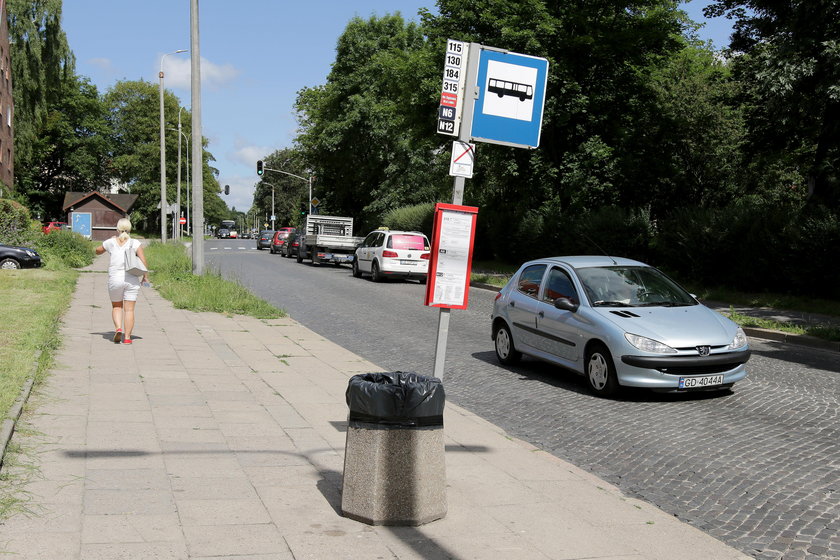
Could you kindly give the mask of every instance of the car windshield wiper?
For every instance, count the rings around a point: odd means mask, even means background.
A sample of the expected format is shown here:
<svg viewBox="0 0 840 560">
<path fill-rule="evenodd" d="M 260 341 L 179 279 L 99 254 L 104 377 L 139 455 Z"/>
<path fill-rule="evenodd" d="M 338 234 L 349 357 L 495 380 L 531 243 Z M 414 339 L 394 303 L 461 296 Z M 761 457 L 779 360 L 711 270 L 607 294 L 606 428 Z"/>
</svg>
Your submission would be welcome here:
<svg viewBox="0 0 840 560">
<path fill-rule="evenodd" d="M 617 307 L 635 307 L 634 305 L 629 303 L 617 301 L 606 301 L 600 300 L 593 303 L 594 306 Z"/>
</svg>

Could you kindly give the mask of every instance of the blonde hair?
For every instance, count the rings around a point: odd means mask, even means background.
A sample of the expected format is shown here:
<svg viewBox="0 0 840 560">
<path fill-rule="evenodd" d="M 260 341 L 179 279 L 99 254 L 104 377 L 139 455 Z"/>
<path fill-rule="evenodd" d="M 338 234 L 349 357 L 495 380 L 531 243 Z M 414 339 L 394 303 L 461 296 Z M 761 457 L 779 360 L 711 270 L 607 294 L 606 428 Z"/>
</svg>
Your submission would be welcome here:
<svg viewBox="0 0 840 560">
<path fill-rule="evenodd" d="M 116 229 L 119 233 L 118 238 L 123 241 L 127 240 L 131 237 L 129 234 L 132 228 L 130 220 L 126 218 L 121 218 L 117 223 Z"/>
</svg>

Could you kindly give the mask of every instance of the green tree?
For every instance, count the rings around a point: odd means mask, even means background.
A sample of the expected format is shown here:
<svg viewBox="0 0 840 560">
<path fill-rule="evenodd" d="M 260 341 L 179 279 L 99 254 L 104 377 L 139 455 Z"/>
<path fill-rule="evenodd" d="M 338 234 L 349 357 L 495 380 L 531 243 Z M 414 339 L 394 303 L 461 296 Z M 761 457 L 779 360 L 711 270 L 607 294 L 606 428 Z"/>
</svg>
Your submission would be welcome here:
<svg viewBox="0 0 840 560">
<path fill-rule="evenodd" d="M 440 81 L 440 55 L 427 49 L 423 31 L 417 24 L 405 22 L 399 14 L 351 20 L 338 41 L 335 62 L 324 86 L 301 90 L 296 104 L 301 130 L 296 143 L 317 177 L 317 193 L 332 212 L 355 216 L 360 227 L 377 225 L 382 213 L 399 206 L 436 200 L 442 186 L 446 190 L 446 170 L 442 162 L 446 156 L 440 152 L 442 141 L 434 132 Z"/>
<path fill-rule="evenodd" d="M 62 205 L 65 193 L 69 191 L 82 192 L 94 191 L 108 185 L 110 178 L 108 168 L 110 153 L 110 133 L 105 108 L 95 87 L 84 78 L 75 77 L 63 83 L 63 94 L 49 104 L 44 119 L 38 124 L 36 140 L 28 151 L 29 159 L 16 168 L 16 190 L 27 199 L 31 209 L 46 219 L 53 219 L 62 216 Z"/>
<path fill-rule="evenodd" d="M 422 19 L 430 42 L 442 53 L 444 40 L 450 37 L 549 59 L 550 66 L 540 148 L 530 153 L 525 150 L 481 145 L 476 156 L 479 173 L 469 184 L 464 198 L 482 206 L 481 229 L 491 237 L 491 244 L 502 253 L 525 242 L 554 237 L 552 230 L 561 228 L 564 220 L 606 205 L 635 206 L 650 201 L 651 191 L 667 182 L 662 173 L 673 173 L 673 167 L 659 165 L 658 158 L 640 165 L 640 154 L 657 154 L 658 139 L 646 133 L 646 127 L 659 118 L 659 93 L 652 85 L 652 74 L 685 45 L 682 33 L 690 25 L 675 1 L 655 0 L 579 2 L 551 2 L 544 0 L 525 0 L 513 3 L 496 0 L 438 0 L 438 16 L 426 11 Z"/>
<path fill-rule="evenodd" d="M 735 20 L 731 50 L 742 54 L 733 59 L 737 79 L 743 84 L 745 95 L 743 100 L 750 129 L 752 149 L 748 156 L 763 162 L 767 166 L 779 165 L 783 168 L 779 175 L 793 181 L 784 186 L 805 190 L 806 185 L 796 184 L 795 176 L 801 174 L 806 176 L 807 190 L 813 200 L 835 208 L 840 206 L 840 84 L 840 0 L 782 2 L 774 0 L 717 0 L 705 9 L 706 16 L 725 16 Z"/>
<path fill-rule="evenodd" d="M 15 168 L 18 173 L 31 167 L 34 162 L 36 145 L 45 126 L 51 108 L 59 102 L 66 90 L 66 84 L 74 79 L 75 60 L 61 26 L 62 0 L 8 0 L 6 4 L 8 18 L 13 91 L 15 107 Z M 19 193 L 25 200 L 27 192 Z"/>
<path fill-rule="evenodd" d="M 113 141 L 112 173 L 128 192 L 140 195 L 133 212 L 140 217 L 146 230 L 159 232 L 160 222 L 160 152 L 159 91 L 157 85 L 142 80 L 138 81 L 120 81 L 110 88 L 104 97 L 109 116 Z M 180 108 L 179 100 L 170 91 L 164 91 L 164 108 L 166 136 L 167 203 L 175 203 L 176 189 L 169 188 L 177 175 L 178 115 Z M 215 158 L 204 148 L 202 166 L 204 213 L 208 224 L 223 218 L 228 209 L 220 196 L 220 189 L 217 177 L 219 172 L 210 165 Z M 182 132 L 190 134 L 190 115 L 188 110 L 182 110 Z M 182 159 L 190 148 L 182 146 Z M 187 194 L 182 191 L 182 204 Z M 202 145 L 208 145 L 205 138 Z"/>
</svg>

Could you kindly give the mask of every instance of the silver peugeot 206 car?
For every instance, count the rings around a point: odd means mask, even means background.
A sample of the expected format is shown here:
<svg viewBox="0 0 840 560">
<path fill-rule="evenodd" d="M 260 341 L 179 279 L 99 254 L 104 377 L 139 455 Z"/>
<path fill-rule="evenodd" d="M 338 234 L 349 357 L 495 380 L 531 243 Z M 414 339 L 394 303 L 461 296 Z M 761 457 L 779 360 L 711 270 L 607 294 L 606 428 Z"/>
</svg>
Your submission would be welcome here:
<svg viewBox="0 0 840 560">
<path fill-rule="evenodd" d="M 612 395 L 622 386 L 646 388 L 670 392 L 726 389 L 747 376 L 745 365 L 750 355 L 747 337 L 741 328 L 729 319 L 699 303 L 691 294 L 654 267 L 631 259 L 603 256 L 572 256 L 538 259 L 524 263 L 497 296 L 492 315 L 492 336 L 499 362 L 512 365 L 523 353 L 567 368 L 584 375 L 592 392 L 601 396 Z"/>
</svg>

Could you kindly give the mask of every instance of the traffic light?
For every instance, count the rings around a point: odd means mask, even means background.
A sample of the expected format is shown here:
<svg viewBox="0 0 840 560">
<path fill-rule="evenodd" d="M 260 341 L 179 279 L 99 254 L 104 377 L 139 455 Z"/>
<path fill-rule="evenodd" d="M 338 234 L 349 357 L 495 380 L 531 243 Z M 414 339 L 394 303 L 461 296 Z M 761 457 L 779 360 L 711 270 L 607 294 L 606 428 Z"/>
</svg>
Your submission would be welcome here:
<svg viewBox="0 0 840 560">
<path fill-rule="evenodd" d="M 300 206 L 300 215 L 304 216 L 307 212 L 306 211 L 306 204 L 302 202 Z"/>
<path fill-rule="evenodd" d="M 263 168 L 263 162 L 262 160 L 258 160 L 257 163 L 257 175 L 262 176 L 264 171 Z"/>
<path fill-rule="evenodd" d="M 230 187 L 229 185 L 225 185 L 224 192 L 225 195 L 229 195 L 230 191 Z"/>
</svg>

